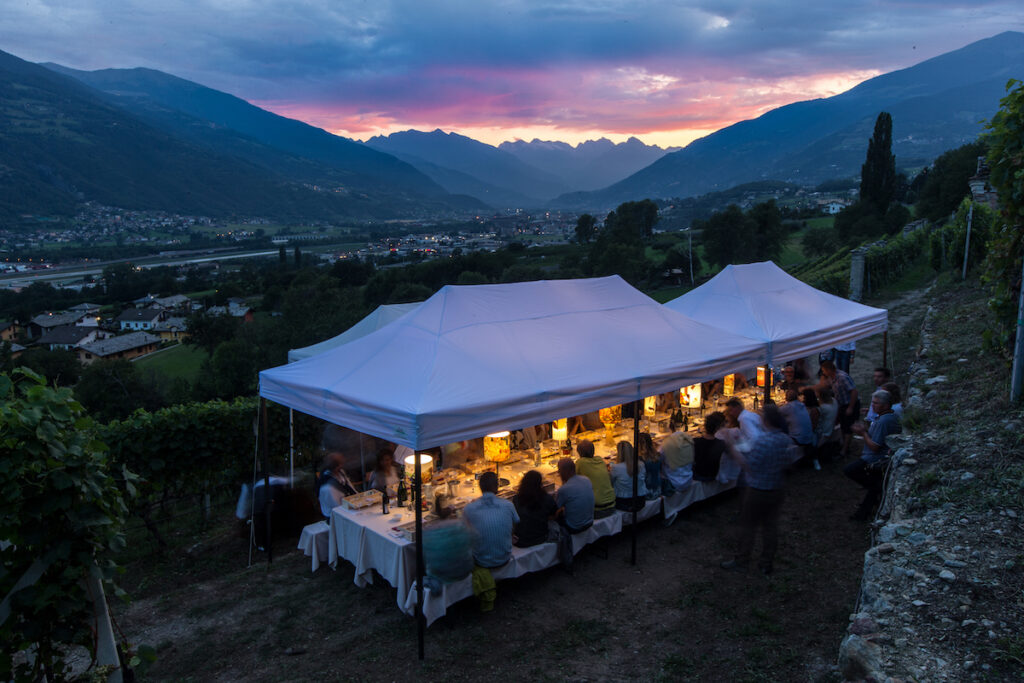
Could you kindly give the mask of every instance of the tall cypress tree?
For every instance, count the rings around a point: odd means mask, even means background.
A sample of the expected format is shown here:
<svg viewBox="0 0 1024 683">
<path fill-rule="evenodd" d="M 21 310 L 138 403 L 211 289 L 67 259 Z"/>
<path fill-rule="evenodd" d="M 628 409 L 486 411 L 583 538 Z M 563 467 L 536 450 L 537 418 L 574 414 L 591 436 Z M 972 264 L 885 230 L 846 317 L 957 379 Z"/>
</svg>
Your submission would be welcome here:
<svg viewBox="0 0 1024 683">
<path fill-rule="evenodd" d="M 872 208 L 875 213 L 880 215 L 885 213 L 895 194 L 896 179 L 895 158 L 892 152 L 892 118 L 888 112 L 881 112 L 876 121 L 873 135 L 870 140 L 865 162 L 862 166 L 860 192 L 860 201 Z"/>
</svg>

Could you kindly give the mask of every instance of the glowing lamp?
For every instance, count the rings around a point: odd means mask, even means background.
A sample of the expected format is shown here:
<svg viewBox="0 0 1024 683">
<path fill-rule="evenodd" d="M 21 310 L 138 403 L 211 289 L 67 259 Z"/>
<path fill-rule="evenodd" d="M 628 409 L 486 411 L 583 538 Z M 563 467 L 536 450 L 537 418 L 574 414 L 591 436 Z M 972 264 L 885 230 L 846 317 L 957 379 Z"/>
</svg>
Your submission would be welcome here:
<svg viewBox="0 0 1024 683">
<path fill-rule="evenodd" d="M 682 407 L 687 408 L 699 408 L 701 404 L 702 388 L 701 383 L 690 385 L 680 389 L 680 402 Z"/>
<path fill-rule="evenodd" d="M 432 458 L 429 454 L 419 453 L 421 468 L 421 480 L 429 480 L 432 474 Z M 415 462 L 416 458 L 415 454 L 409 454 L 404 460 L 405 465 L 409 468 L 409 471 L 414 473 Z"/>
<path fill-rule="evenodd" d="M 765 382 L 766 376 L 770 370 L 762 366 L 758 366 L 757 371 L 756 382 L 758 387 L 765 387 Z M 771 370 L 771 380 L 774 384 L 774 374 Z"/>
<path fill-rule="evenodd" d="M 644 415 L 647 417 L 654 417 L 656 411 L 657 396 L 650 396 L 644 398 Z"/>
<path fill-rule="evenodd" d="M 484 453 L 485 459 L 491 462 L 504 462 L 508 460 L 510 456 L 510 432 L 504 431 L 487 435 L 484 438 Z"/>
<path fill-rule="evenodd" d="M 495 471 L 498 475 L 499 464 L 508 460 L 510 456 L 510 432 L 504 431 L 491 434 L 485 436 L 483 446 L 485 459 L 496 464 Z"/>
<path fill-rule="evenodd" d="M 729 397 L 734 394 L 735 386 L 735 374 L 729 374 L 724 377 L 723 382 L 723 396 Z"/>
<path fill-rule="evenodd" d="M 603 408 L 599 410 L 599 418 L 606 428 L 610 430 L 622 419 L 622 412 L 621 405 L 611 406 L 612 407 Z"/>
<path fill-rule="evenodd" d="M 616 425 L 622 418 L 622 414 L 621 405 L 612 406 L 610 407 L 599 409 L 599 417 L 606 430 L 606 441 L 611 444 L 614 440 L 613 430 Z"/>
<path fill-rule="evenodd" d="M 562 419 L 557 419 L 552 422 L 552 438 L 557 442 L 563 442 L 568 438 L 567 429 L 567 418 L 560 418 Z"/>
</svg>

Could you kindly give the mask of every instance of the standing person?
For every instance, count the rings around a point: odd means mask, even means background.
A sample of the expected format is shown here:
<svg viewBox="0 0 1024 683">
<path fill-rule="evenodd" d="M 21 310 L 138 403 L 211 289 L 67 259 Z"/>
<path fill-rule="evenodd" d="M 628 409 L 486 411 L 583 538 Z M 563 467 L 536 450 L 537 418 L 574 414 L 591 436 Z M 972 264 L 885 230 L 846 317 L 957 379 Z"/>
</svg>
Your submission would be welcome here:
<svg viewBox="0 0 1024 683">
<path fill-rule="evenodd" d="M 851 428 L 860 413 L 860 401 L 855 384 L 849 374 L 837 368 L 833 361 L 826 361 L 820 366 L 823 374 L 822 382 L 830 385 L 839 407 L 837 419 L 842 433 L 842 443 L 840 456 L 844 457 L 848 454 L 849 446 L 852 436 Z"/>
<path fill-rule="evenodd" d="M 851 341 L 846 343 L 838 345 L 833 349 L 835 353 L 835 358 L 834 362 L 837 368 L 846 373 L 849 373 L 850 367 L 855 355 L 856 345 L 856 341 Z"/>
<path fill-rule="evenodd" d="M 473 532 L 473 593 L 477 596 L 481 612 L 489 612 L 493 610 L 496 597 L 496 586 L 491 570 L 505 565 L 511 558 L 513 529 L 520 519 L 512 502 L 498 497 L 498 476 L 489 471 L 482 474 L 479 481 L 481 496 L 464 507 L 463 519 Z"/>
<path fill-rule="evenodd" d="M 558 507 L 553 496 L 544 490 L 542 475 L 536 470 L 529 470 L 523 476 L 513 502 L 520 519 L 514 530 L 514 545 L 518 547 L 531 547 L 557 538 L 557 526 L 553 521 Z"/>
<path fill-rule="evenodd" d="M 633 446 L 627 441 L 620 441 L 617 445 L 617 462 L 611 466 L 610 475 L 616 497 L 615 504 L 616 509 L 630 512 L 643 508 L 645 504 L 647 493 L 644 470 L 637 479 L 637 497 L 633 498 L 633 482 L 635 473 L 633 468 L 634 452 Z"/>
<path fill-rule="evenodd" d="M 721 568 L 746 572 L 750 559 L 758 526 L 762 528 L 763 548 L 758 565 L 763 574 L 771 575 L 778 542 L 778 522 L 783 496 L 784 472 L 794 459 L 791 453 L 792 442 L 785 432 L 786 420 L 775 406 L 768 405 L 763 408 L 763 433 L 754 441 L 745 457 L 745 469 L 748 487 L 745 493 L 740 517 L 741 529 L 735 559 L 721 563 Z"/>
<path fill-rule="evenodd" d="M 864 446 L 860 459 L 844 467 L 844 474 L 866 489 L 865 497 L 851 519 L 861 521 L 869 519 L 875 507 L 881 499 L 883 481 L 888 462 L 889 447 L 886 442 L 888 436 L 902 432 L 899 420 L 891 410 L 892 398 L 888 391 L 878 390 L 872 396 L 872 407 L 878 416 L 867 430 L 862 422 L 854 425 L 854 431 L 864 439 Z"/>
<path fill-rule="evenodd" d="M 327 454 L 322 465 L 319 480 L 318 499 L 322 515 L 329 520 L 331 516 L 331 510 L 341 504 L 341 500 L 347 496 L 353 495 L 357 492 L 344 469 L 345 461 L 344 455 L 336 451 L 332 451 Z"/>
<path fill-rule="evenodd" d="M 608 469 L 603 459 L 595 458 L 595 448 L 591 441 L 584 439 L 578 442 L 577 447 L 578 459 L 576 465 L 576 470 L 578 474 L 589 479 L 592 485 L 595 501 L 594 518 L 602 518 L 611 515 L 615 509 L 615 491 L 612 485 Z"/>
<path fill-rule="evenodd" d="M 752 443 L 763 434 L 761 417 L 757 413 L 745 410 L 743 402 L 739 397 L 732 397 L 726 403 L 726 414 L 731 416 L 738 424 L 742 441 L 746 443 Z M 744 450 L 745 446 L 741 443 L 740 450 Z"/>
</svg>

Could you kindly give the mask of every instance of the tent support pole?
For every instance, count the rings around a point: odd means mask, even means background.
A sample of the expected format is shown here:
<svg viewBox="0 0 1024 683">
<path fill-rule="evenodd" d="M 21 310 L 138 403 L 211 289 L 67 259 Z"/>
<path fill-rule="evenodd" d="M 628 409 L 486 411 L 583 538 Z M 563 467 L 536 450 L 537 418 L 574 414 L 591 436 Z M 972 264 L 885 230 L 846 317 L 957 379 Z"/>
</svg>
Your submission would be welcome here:
<svg viewBox="0 0 1024 683">
<path fill-rule="evenodd" d="M 417 630 L 418 658 L 422 661 L 425 657 L 424 642 L 425 618 L 423 612 L 424 590 L 424 568 L 422 526 L 422 493 L 421 470 L 421 453 L 416 450 L 414 461 L 414 481 L 415 519 L 415 542 L 416 564 L 417 596 L 415 615 Z"/>
<path fill-rule="evenodd" d="M 633 459 L 632 493 L 633 498 L 632 505 L 633 509 L 632 514 L 631 537 L 631 565 L 635 566 L 637 558 L 637 535 L 638 513 L 636 506 L 636 502 L 638 495 L 638 477 L 640 476 L 638 465 L 640 419 L 643 409 L 643 401 L 638 399 L 634 401 L 633 408 L 634 418 L 633 441 L 634 448 Z"/>
<path fill-rule="evenodd" d="M 887 330 L 883 332 L 882 349 L 882 367 L 889 367 L 887 362 L 888 356 L 888 334 Z"/>
<path fill-rule="evenodd" d="M 289 407 L 289 487 L 294 487 L 294 455 L 295 451 L 294 442 L 294 410 Z"/>
<path fill-rule="evenodd" d="M 265 397 L 260 399 L 261 425 L 262 430 L 261 435 L 262 465 L 264 476 L 265 496 L 264 505 L 265 527 L 265 537 L 268 565 L 272 563 L 273 556 L 272 545 L 272 511 L 273 503 L 272 490 L 270 482 L 268 423 L 267 418 L 267 405 Z"/>
</svg>

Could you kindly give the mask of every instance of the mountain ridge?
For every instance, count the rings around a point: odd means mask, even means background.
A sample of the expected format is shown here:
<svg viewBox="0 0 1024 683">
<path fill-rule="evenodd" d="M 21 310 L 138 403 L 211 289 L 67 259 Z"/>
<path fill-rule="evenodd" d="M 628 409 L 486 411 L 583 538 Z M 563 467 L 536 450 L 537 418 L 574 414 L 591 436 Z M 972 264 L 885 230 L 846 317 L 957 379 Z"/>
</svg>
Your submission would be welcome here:
<svg viewBox="0 0 1024 683">
<path fill-rule="evenodd" d="M 828 137 L 861 129 L 883 110 L 904 109 L 903 119 L 894 117 L 894 150 L 899 165 L 901 157 L 910 156 L 928 161 L 982 132 L 978 118 L 989 118 L 998 107 L 999 98 L 992 92 L 994 84 L 1024 70 L 1024 34 L 1008 31 L 902 69 L 877 76 L 833 97 L 802 101 L 778 107 L 754 119 L 738 122 L 690 143 L 681 150 L 666 155 L 630 177 L 595 192 L 562 195 L 550 204 L 561 207 L 609 207 L 630 199 L 686 197 L 769 177 L 783 181 L 798 180 L 807 184 L 858 173 L 868 135 L 864 137 L 860 154 L 808 157 L 807 149 Z M 946 114 L 941 124 L 930 126 L 936 136 L 926 144 L 910 145 L 902 135 L 914 133 L 915 117 L 933 116 L 937 105 Z M 931 101 L 931 108 L 912 112 L 909 104 L 918 98 Z M 797 167 L 784 163 L 787 158 L 809 166 Z M 985 66 L 984 75 L 979 79 L 979 68 Z"/>
</svg>

